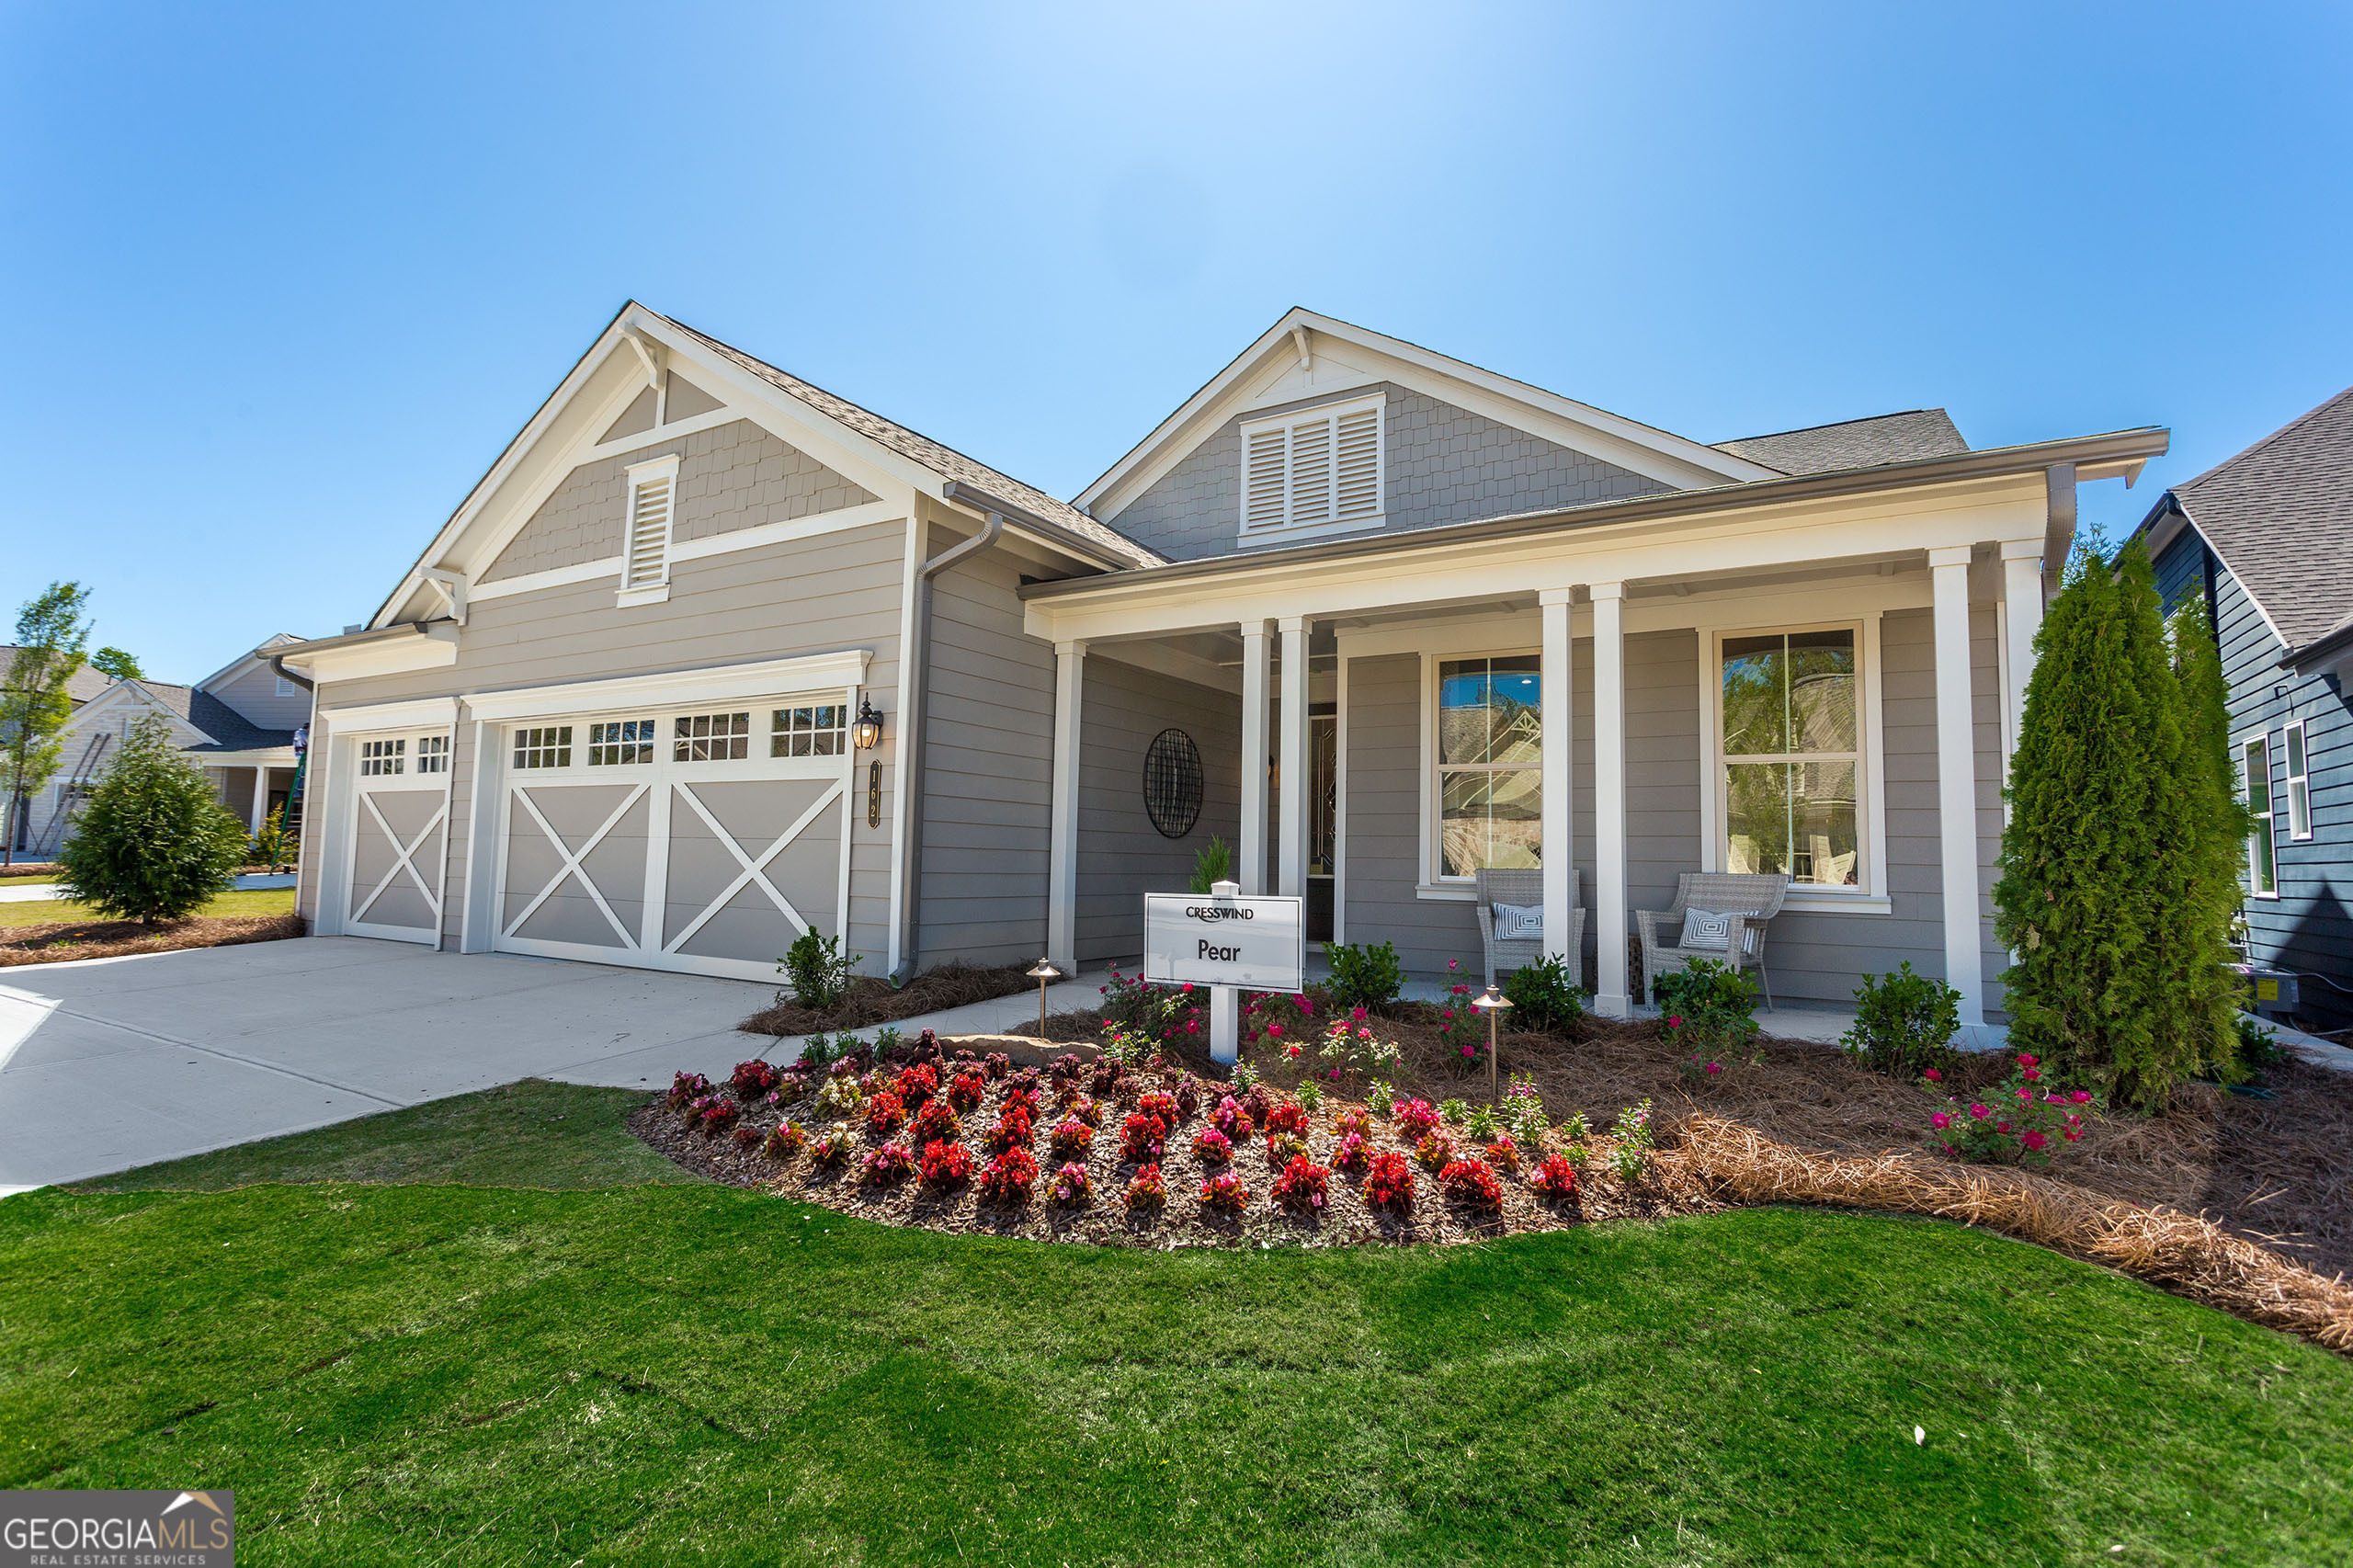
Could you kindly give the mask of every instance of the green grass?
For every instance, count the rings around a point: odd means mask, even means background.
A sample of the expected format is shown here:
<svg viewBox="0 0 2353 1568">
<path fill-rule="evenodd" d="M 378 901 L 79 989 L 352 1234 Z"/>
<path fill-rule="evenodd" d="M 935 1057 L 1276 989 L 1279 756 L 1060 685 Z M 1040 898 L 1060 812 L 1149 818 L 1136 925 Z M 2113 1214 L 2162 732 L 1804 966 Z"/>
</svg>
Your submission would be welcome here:
<svg viewBox="0 0 2353 1568">
<path fill-rule="evenodd" d="M 290 913 L 294 906 L 294 891 L 290 888 L 231 890 L 218 895 L 197 913 L 202 915 L 219 917 L 271 915 Z M 0 927 L 31 926 L 67 922 L 94 921 L 104 917 L 83 903 L 63 900 L 0 903 Z"/>
<path fill-rule="evenodd" d="M 2058 1256 L 1952 1225 L 1787 1209 L 1611 1227 L 1461 1248 L 1150 1254 L 969 1239 L 889 1229 L 708 1184 L 639 1185 L 645 1168 L 614 1116 L 629 1096 L 530 1084 L 135 1174 L 121 1188 L 367 1175 L 414 1184 L 443 1153 L 475 1179 L 571 1187 L 266 1184 L 219 1191 L 43 1191 L 0 1201 L 0 1487 L 234 1487 L 244 1562 L 1453 1563 L 2346 1562 L 2353 1552 L 2353 1363 Z"/>
</svg>

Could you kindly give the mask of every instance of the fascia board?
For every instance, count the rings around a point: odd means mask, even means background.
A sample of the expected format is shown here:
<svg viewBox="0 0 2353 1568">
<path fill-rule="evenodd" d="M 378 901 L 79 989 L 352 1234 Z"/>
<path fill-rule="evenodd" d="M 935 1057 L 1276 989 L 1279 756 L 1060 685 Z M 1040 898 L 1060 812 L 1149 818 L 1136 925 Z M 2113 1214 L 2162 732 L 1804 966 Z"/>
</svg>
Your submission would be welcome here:
<svg viewBox="0 0 2353 1568">
<path fill-rule="evenodd" d="M 275 748 L 259 748 L 237 751 L 190 753 L 190 758 L 201 766 L 215 767 L 292 766 L 296 757 L 292 746 Z"/>
<path fill-rule="evenodd" d="M 343 735 L 352 733 L 453 725 L 458 718 L 458 699 L 451 695 L 380 703 L 325 705 L 318 710 L 333 734 Z"/>
<path fill-rule="evenodd" d="M 863 685 L 872 656 L 871 649 L 855 648 L 799 657 L 464 694 L 461 699 L 472 719 L 495 722 L 546 716 L 576 716 L 624 708 L 710 701 L 729 701 L 843 689 Z"/>
<path fill-rule="evenodd" d="M 312 646 L 309 652 L 281 654 L 289 666 L 300 669 L 315 682 L 327 683 L 395 674 L 413 673 L 454 665 L 460 647 L 454 624 L 435 623 L 404 635 L 367 638 L 347 642 L 335 640 Z"/>
</svg>

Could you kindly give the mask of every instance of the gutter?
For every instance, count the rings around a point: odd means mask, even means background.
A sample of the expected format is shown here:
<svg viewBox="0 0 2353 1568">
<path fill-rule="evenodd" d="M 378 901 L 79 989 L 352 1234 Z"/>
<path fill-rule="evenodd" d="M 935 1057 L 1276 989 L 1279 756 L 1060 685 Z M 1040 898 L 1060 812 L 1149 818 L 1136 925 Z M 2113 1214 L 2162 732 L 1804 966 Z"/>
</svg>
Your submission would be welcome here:
<svg viewBox="0 0 2353 1568">
<path fill-rule="evenodd" d="M 276 654 L 270 658 L 270 666 L 278 677 L 299 687 L 306 691 L 315 693 L 315 685 L 313 680 L 288 668 L 284 662 L 284 654 Z"/>
<path fill-rule="evenodd" d="M 2080 471 L 2120 465 L 2129 477 L 2169 448 L 2169 432 L 2149 426 L 2109 434 L 1819 474 L 1712 486 L 1400 531 L 1385 531 L 1282 548 L 1256 550 L 1120 572 L 1103 577 L 1068 579 L 1023 586 L 1019 595 L 1024 601 L 1070 597 L 1111 587 L 1132 588 L 1238 573 L 1264 565 L 1300 566 L 1423 549 L 1436 550 L 1562 530 L 1764 506 L 1909 486 L 2038 472 L 2066 463 Z"/>
<path fill-rule="evenodd" d="M 271 659 L 272 666 L 284 674 L 284 660 L 289 657 L 301 657 L 323 651 L 336 650 L 393 640 L 408 634 L 430 635 L 429 627 L 440 621 L 395 621 L 386 626 L 284 645 Z M 289 675 L 306 687 L 311 687 L 313 682 Z"/>
<path fill-rule="evenodd" d="M 942 498 L 951 504 L 983 514 L 995 514 L 1028 531 L 1036 532 L 1056 546 L 1118 571 L 1139 571 L 1132 560 L 1118 556 L 1102 544 L 983 490 L 961 481 L 949 481 L 942 487 Z"/>
<path fill-rule="evenodd" d="M 925 562 L 917 571 L 912 631 L 913 645 L 907 652 L 909 680 L 899 787 L 906 792 L 907 819 L 899 964 L 887 978 L 895 987 L 919 970 L 920 889 L 925 795 L 924 779 L 933 580 L 946 570 L 993 547 L 1002 535 L 1008 514 L 1028 520 L 1029 516 L 960 483 L 949 483 L 947 497 L 957 504 L 986 509 L 985 522 L 980 531 Z"/>
</svg>

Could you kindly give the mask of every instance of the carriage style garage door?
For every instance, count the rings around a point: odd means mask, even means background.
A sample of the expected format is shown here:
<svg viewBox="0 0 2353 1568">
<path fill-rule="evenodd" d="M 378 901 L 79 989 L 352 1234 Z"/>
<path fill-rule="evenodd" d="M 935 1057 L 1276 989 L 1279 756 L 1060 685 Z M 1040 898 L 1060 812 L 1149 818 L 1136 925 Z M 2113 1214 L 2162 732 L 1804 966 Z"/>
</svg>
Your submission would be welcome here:
<svg viewBox="0 0 2353 1568">
<path fill-rule="evenodd" d="M 446 728 L 424 732 L 369 735 L 357 741 L 353 816 L 341 928 L 353 935 L 434 943 L 439 932 L 446 864 L 444 841 L 449 813 L 450 737 Z"/>
<path fill-rule="evenodd" d="M 823 700 L 795 699 L 518 722 L 504 727 L 493 945 L 501 950 L 753 979 L 773 979 L 787 947 L 806 929 L 839 937 L 846 919 L 848 882 L 849 710 L 837 693 Z"/>
</svg>

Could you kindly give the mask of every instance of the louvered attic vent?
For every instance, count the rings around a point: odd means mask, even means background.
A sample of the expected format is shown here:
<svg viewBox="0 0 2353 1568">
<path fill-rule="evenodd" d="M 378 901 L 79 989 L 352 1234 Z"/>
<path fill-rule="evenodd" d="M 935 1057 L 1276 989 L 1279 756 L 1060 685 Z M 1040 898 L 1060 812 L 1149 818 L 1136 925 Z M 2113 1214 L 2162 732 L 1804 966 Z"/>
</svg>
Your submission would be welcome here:
<svg viewBox="0 0 2353 1568">
<path fill-rule="evenodd" d="M 624 593 L 662 587 L 666 582 L 679 459 L 674 455 L 631 466 L 625 471 L 628 481 L 628 511 L 621 589 Z"/>
<path fill-rule="evenodd" d="M 1242 531 L 1247 536 L 1296 528 L 1334 533 L 1377 523 L 1383 512 L 1382 435 L 1384 401 L 1377 397 L 1242 426 L 1244 454 Z"/>
</svg>

